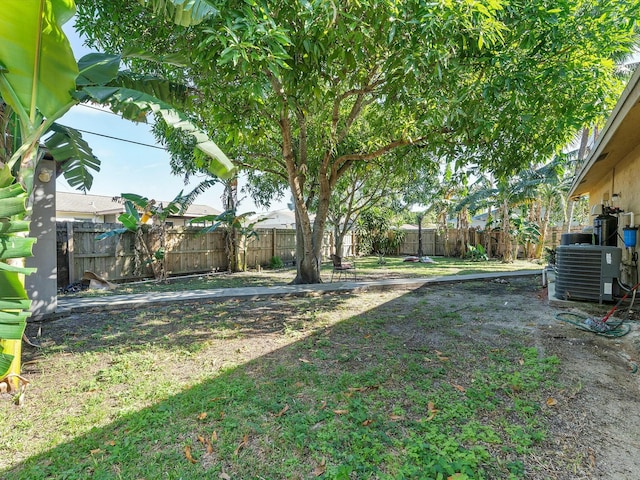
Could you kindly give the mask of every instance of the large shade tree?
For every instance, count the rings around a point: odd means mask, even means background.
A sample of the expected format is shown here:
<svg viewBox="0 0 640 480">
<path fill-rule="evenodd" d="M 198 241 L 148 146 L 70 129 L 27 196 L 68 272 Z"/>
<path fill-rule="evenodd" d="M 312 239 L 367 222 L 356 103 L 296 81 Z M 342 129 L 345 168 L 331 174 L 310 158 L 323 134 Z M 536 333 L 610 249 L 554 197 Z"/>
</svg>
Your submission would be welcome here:
<svg viewBox="0 0 640 480">
<path fill-rule="evenodd" d="M 622 87 L 615 75 L 613 58 L 631 50 L 634 44 L 639 2 L 628 0 L 566 0 L 550 2 L 546 0 L 417 1 L 369 0 L 342 2 L 323 0 L 301 1 L 143 0 L 138 4 L 128 1 L 83 0 L 79 5 L 79 26 L 91 42 L 111 51 L 136 46 L 158 53 L 182 52 L 190 56 L 191 67 L 170 72 L 188 78 L 200 94 L 192 113 L 211 127 L 209 133 L 231 153 L 237 165 L 290 187 L 295 205 L 297 232 L 297 283 L 320 282 L 321 239 L 325 229 L 332 192 L 340 180 L 355 164 L 394 159 L 387 153 L 400 149 L 406 150 L 405 161 L 426 157 L 424 151 L 460 162 L 470 160 L 505 176 L 511 169 L 552 155 L 579 127 L 604 114 Z M 132 68 L 151 73 L 156 67 L 139 60 Z M 168 16 L 185 26 L 176 30 L 162 20 Z M 314 208 L 314 222 L 308 216 Z"/>
</svg>

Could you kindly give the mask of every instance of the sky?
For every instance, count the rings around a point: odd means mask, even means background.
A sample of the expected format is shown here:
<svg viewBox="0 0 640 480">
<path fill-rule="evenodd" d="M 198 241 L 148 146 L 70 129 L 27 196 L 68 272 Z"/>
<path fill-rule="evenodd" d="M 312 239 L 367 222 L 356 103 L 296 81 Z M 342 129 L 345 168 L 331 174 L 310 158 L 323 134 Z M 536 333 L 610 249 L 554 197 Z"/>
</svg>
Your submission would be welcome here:
<svg viewBox="0 0 640 480">
<path fill-rule="evenodd" d="M 94 105 L 87 106 L 82 104 L 74 107 L 61 118 L 58 123 L 81 130 L 82 135 L 101 162 L 100 172 L 94 173 L 93 185 L 88 194 L 114 196 L 124 193 L 134 193 L 161 201 L 171 201 L 182 191 L 188 194 L 203 178 L 195 178 L 186 186 L 182 176 L 172 175 L 169 164 L 170 156 L 155 140 L 150 125 L 133 123 Z M 194 203 L 208 205 L 222 211 L 222 199 L 223 187 L 216 185 L 198 197 Z M 64 27 L 77 60 L 91 51 L 83 45 L 70 21 Z M 240 213 L 251 211 L 263 213 L 266 209 L 256 207 L 249 197 L 238 191 L 238 198 L 242 199 L 238 209 Z M 61 175 L 55 184 L 58 191 L 82 193 L 71 188 Z M 138 145 L 84 132 L 90 132 L 125 139 L 161 148 Z M 287 198 L 272 202 L 270 211 L 286 208 Z M 245 184 L 240 177 L 240 189 Z"/>
</svg>

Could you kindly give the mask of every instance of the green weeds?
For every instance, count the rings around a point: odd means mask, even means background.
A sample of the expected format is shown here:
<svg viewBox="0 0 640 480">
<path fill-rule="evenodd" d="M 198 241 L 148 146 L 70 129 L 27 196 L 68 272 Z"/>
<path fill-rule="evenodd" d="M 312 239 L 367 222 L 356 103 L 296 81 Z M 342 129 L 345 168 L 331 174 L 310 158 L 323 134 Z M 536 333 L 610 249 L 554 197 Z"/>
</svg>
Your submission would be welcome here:
<svg viewBox="0 0 640 480">
<path fill-rule="evenodd" d="M 344 298 L 325 296 L 310 300 L 280 300 L 277 305 L 221 305 L 141 313 L 125 321 L 118 316 L 104 317 L 105 345 L 96 344 L 91 331 L 76 331 L 76 340 L 90 343 L 82 352 L 64 353 L 55 345 L 45 346 L 47 365 L 28 403 L 0 428 L 0 447 L 6 462 L 13 455 L 22 461 L 5 464 L 0 476 L 14 479 L 209 478 L 252 478 L 399 479 L 403 478 L 460 479 L 526 478 L 526 459 L 546 438 L 545 400 L 556 387 L 558 360 L 508 336 L 502 348 L 442 327 L 454 321 L 463 330 L 474 317 L 428 308 L 406 310 L 403 305 L 416 305 L 414 294 L 391 292 Z M 51 374 L 57 374 L 62 382 L 45 383 Z M 268 339 L 274 346 L 258 354 Z M 438 347 L 431 343 L 437 335 Z"/>
</svg>

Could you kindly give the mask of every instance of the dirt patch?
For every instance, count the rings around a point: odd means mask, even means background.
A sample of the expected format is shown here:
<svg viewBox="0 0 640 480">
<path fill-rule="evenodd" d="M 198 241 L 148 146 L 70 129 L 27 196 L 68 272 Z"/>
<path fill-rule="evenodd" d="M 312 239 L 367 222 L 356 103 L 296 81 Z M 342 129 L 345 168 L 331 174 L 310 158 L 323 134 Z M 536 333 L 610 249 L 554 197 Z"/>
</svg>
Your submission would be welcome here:
<svg viewBox="0 0 640 480">
<path fill-rule="evenodd" d="M 350 350 L 350 335 L 367 336 L 367 330 L 330 329 L 337 322 L 375 307 L 385 333 L 398 340 L 406 350 L 431 351 L 460 346 L 453 354 L 466 356 L 465 346 L 481 343 L 497 349 L 509 348 L 515 339 L 537 348 L 541 356 L 556 355 L 560 360 L 561 386 L 544 410 L 550 425 L 549 435 L 526 460 L 526 478 L 537 479 L 617 478 L 632 480 L 640 477 L 640 418 L 636 413 L 640 382 L 640 373 L 635 373 L 640 339 L 636 322 L 632 321 L 632 332 L 624 337 L 613 339 L 601 337 L 556 320 L 556 314 L 564 310 L 549 306 L 538 276 L 486 282 L 466 282 L 429 286 L 413 291 L 380 292 L 268 301 L 227 302 L 223 305 L 207 304 L 190 307 L 177 305 L 150 308 L 133 312 L 77 314 L 42 324 L 30 323 L 27 334 L 39 337 L 48 357 L 121 347 L 128 332 L 135 330 L 139 345 L 165 343 L 185 359 L 174 367 L 175 359 L 158 358 L 150 369 L 177 368 L 175 374 L 188 384 L 196 382 L 204 375 L 266 355 L 291 356 L 296 362 L 300 353 L 282 348 L 323 329 L 332 345 L 344 346 L 344 356 L 359 354 Z M 39 365 L 43 360 L 42 352 L 29 349 L 25 352 L 26 374 L 43 389 L 47 387 Z M 196 345 L 207 350 L 208 363 L 190 366 L 188 360 Z M 603 314 L 608 307 L 588 305 L 590 315 Z M 189 313 L 189 329 L 183 333 L 181 319 Z M 438 328 L 425 328 L 426 312 L 430 322 L 436 321 Z M 97 376 L 104 365 L 95 365 L 93 374 Z M 326 315 L 322 321 L 311 324 L 319 315 Z M 176 320 L 169 322 L 159 320 L 167 316 Z M 36 388 L 34 396 L 44 394 Z"/>
</svg>

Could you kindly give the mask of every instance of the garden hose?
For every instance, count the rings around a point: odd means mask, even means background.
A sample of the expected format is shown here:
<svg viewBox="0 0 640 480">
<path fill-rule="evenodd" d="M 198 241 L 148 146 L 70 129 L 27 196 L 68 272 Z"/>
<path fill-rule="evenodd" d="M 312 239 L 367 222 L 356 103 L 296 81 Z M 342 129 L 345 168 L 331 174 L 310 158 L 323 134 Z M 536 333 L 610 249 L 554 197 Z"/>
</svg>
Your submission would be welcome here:
<svg viewBox="0 0 640 480">
<path fill-rule="evenodd" d="M 636 291 L 640 286 L 640 282 L 638 282 L 625 293 L 625 294 L 607 314 L 601 319 L 596 319 L 588 317 L 583 317 L 573 313 L 557 313 L 556 319 L 572 324 L 582 330 L 588 331 L 606 337 L 620 337 L 626 335 L 630 330 L 630 326 L 622 321 L 615 325 L 607 323 L 612 315 L 626 298 L 632 293 L 634 301 Z"/>
<path fill-rule="evenodd" d="M 566 312 L 562 312 L 555 315 L 556 319 L 573 325 L 578 329 L 586 331 L 602 336 L 612 338 L 621 337 L 629 333 L 630 329 L 630 326 L 622 321 L 616 324 L 608 324 L 601 320 L 593 319 L 573 313 Z"/>
</svg>

